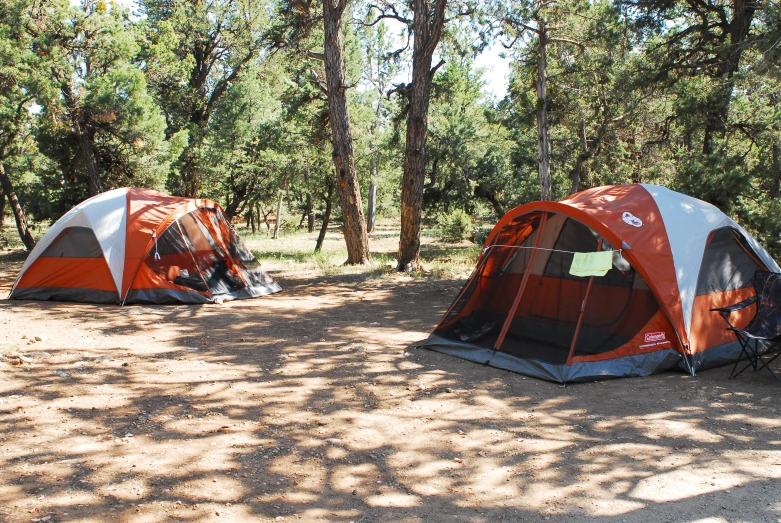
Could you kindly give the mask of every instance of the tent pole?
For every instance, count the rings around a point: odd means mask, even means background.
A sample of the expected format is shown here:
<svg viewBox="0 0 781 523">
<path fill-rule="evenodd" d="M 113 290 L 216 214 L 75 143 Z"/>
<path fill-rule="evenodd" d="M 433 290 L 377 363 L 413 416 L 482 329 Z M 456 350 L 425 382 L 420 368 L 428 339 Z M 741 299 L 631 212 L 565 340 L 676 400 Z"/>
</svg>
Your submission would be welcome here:
<svg viewBox="0 0 781 523">
<path fill-rule="evenodd" d="M 528 262 L 517 294 L 500 333 L 494 345 L 494 350 L 499 350 L 505 338 L 519 305 L 533 267 L 543 235 L 548 213 L 542 213 L 541 222 L 537 230 L 537 237 L 535 241 L 534 249 Z"/>
<path fill-rule="evenodd" d="M 589 279 L 576 326 L 576 327 L 567 359 L 565 365 L 569 365 L 574 353 L 578 337 L 581 327 L 586 305 L 594 279 L 593 274 Z M 597 249 L 597 253 L 602 250 L 603 240 L 604 239 L 600 238 Z"/>
</svg>

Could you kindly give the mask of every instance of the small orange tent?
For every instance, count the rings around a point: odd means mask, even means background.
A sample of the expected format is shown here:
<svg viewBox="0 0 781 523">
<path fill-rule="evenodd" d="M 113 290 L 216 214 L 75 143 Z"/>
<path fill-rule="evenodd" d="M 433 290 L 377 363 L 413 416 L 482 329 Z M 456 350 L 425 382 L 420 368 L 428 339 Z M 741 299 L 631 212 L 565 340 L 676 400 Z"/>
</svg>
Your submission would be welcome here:
<svg viewBox="0 0 781 523">
<path fill-rule="evenodd" d="M 256 297 L 280 291 L 280 287 L 265 272 L 231 226 L 221 208 L 213 201 L 170 196 L 152 190 L 123 188 L 97 195 L 76 206 L 53 225 L 31 252 L 21 270 L 10 294 L 11 299 L 59 300 L 101 303 L 207 303 L 219 299 L 225 300 Z"/>
<path fill-rule="evenodd" d="M 719 315 L 709 309 L 735 303 L 754 295 L 753 276 L 757 269 L 781 272 L 777 264 L 749 233 L 712 205 L 659 186 L 636 184 L 602 187 L 580 192 L 561 202 L 533 202 L 510 211 L 498 222 L 488 237 L 476 269 L 431 336 L 420 345 L 474 361 L 561 383 L 610 377 L 646 375 L 679 366 L 694 374 L 697 370 L 736 361 L 741 349 Z M 608 270 L 583 277 L 574 267 L 576 258 L 585 260 L 584 253 L 605 253 Z M 754 305 L 742 310 L 736 321 L 745 325 L 754 314 Z"/>
</svg>

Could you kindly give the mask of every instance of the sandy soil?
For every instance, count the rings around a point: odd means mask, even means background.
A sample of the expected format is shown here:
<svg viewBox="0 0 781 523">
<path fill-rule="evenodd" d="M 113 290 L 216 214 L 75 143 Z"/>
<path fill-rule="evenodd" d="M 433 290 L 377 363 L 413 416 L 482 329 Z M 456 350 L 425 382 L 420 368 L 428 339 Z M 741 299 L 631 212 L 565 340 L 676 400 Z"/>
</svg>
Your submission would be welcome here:
<svg viewBox="0 0 781 523">
<path fill-rule="evenodd" d="M 286 291 L 271 297 L 219 305 L 127 307 L 0 301 L 0 350 L 7 355 L 21 353 L 31 361 L 0 365 L 0 520 L 5 522 L 114 521 L 401 521 L 405 522 L 596 521 L 781 521 L 781 387 L 767 372 L 727 380 L 729 368 L 713 369 L 693 378 L 676 373 L 563 387 L 407 346 L 427 336 L 463 282 L 396 277 L 322 276 L 286 272 L 286 265 L 268 267 Z M 0 252 L 0 295 L 5 297 L 24 256 Z"/>
</svg>

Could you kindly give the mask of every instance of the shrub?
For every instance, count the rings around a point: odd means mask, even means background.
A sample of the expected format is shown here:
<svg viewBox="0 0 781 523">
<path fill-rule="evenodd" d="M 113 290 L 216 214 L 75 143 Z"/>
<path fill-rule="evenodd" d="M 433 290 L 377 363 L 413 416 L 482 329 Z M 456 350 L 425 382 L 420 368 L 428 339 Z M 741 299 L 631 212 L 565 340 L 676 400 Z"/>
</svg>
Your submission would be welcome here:
<svg viewBox="0 0 781 523">
<path fill-rule="evenodd" d="M 457 242 L 470 237 L 472 230 L 472 218 L 464 211 L 459 209 L 447 214 L 440 215 L 438 222 L 440 229 L 440 233 L 443 241 Z"/>
</svg>

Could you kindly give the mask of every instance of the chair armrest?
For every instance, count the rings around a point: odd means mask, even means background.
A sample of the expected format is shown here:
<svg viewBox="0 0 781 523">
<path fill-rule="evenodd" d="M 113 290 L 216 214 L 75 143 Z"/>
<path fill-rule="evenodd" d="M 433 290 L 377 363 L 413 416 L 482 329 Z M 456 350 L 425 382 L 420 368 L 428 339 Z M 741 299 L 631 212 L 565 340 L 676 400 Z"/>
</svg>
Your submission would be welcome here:
<svg viewBox="0 0 781 523">
<path fill-rule="evenodd" d="M 731 313 L 749 306 L 754 303 L 758 300 L 758 296 L 754 296 L 735 304 L 726 307 L 720 308 L 714 308 L 709 310 L 711 311 L 718 312 L 724 314 L 729 314 Z"/>
</svg>

